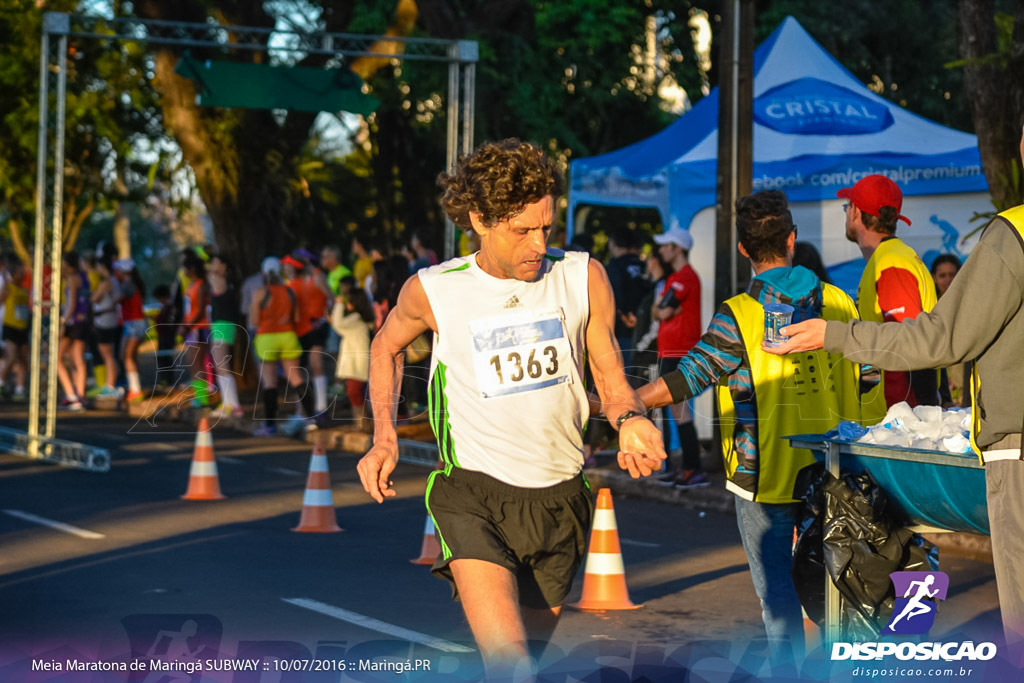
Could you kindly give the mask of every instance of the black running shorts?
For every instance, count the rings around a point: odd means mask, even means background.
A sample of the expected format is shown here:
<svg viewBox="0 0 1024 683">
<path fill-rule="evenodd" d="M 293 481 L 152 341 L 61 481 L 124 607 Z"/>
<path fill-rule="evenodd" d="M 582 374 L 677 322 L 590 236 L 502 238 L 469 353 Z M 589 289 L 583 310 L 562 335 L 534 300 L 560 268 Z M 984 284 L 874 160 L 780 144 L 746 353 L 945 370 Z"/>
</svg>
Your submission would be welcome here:
<svg viewBox="0 0 1024 683">
<path fill-rule="evenodd" d="M 10 341 L 16 346 L 27 346 L 29 342 L 29 330 L 26 328 L 15 328 L 5 324 L 2 331 L 2 339 L 5 341 Z"/>
<path fill-rule="evenodd" d="M 308 351 L 317 346 L 322 347 L 326 346 L 327 339 L 330 328 L 329 324 L 325 322 L 320 322 L 310 331 L 300 337 L 299 340 L 303 351 Z"/>
<path fill-rule="evenodd" d="M 432 568 L 433 574 L 451 582 L 454 600 L 459 598 L 449 563 L 458 559 L 475 559 L 487 561 L 506 568 L 516 576 L 519 590 L 519 603 L 526 607 L 543 609 L 561 605 L 569 592 L 583 558 L 594 506 L 587 483 L 582 474 L 554 486 L 538 489 L 511 486 L 483 473 L 456 468 L 432 473 L 427 492 L 426 503 L 433 520 L 442 551 Z"/>
</svg>

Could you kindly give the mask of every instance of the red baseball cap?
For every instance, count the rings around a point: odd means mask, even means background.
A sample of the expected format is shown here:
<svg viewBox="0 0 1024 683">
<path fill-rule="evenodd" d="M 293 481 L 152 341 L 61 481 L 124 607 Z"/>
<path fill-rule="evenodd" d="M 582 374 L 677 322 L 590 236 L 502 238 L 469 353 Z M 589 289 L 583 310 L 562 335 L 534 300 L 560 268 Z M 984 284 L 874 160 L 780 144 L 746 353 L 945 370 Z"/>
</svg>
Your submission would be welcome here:
<svg viewBox="0 0 1024 683">
<path fill-rule="evenodd" d="M 290 255 L 287 255 L 280 259 L 281 264 L 288 265 L 301 270 L 305 267 L 301 262 L 294 258 Z"/>
<path fill-rule="evenodd" d="M 892 207 L 899 213 L 902 206 L 902 192 L 896 183 L 884 175 L 875 174 L 864 177 L 853 186 L 840 189 L 836 196 L 840 198 L 847 198 L 862 211 L 878 217 L 881 207 L 886 206 Z M 903 215 L 898 215 L 898 219 L 910 225 L 911 221 Z"/>
</svg>

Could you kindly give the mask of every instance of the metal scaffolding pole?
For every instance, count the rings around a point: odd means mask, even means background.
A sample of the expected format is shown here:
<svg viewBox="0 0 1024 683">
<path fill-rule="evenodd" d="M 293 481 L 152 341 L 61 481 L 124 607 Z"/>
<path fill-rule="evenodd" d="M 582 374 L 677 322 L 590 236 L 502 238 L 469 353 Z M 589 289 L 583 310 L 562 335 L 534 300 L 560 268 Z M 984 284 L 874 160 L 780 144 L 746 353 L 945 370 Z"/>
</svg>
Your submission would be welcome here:
<svg viewBox="0 0 1024 683">
<path fill-rule="evenodd" d="M 449 65 L 448 135 L 447 170 L 452 169 L 460 155 L 467 155 L 472 152 L 474 143 L 475 103 L 475 65 L 478 60 L 478 44 L 474 41 L 459 41 L 450 47 L 449 53 L 453 60 Z M 445 224 L 444 259 L 456 257 L 458 230 L 452 221 L 446 217 Z"/>
<path fill-rule="evenodd" d="M 58 364 L 61 360 L 59 353 L 60 326 L 61 322 L 60 306 L 62 283 L 63 222 L 64 210 L 63 203 L 64 169 L 67 62 L 67 34 L 58 38 L 57 65 L 57 109 L 55 138 L 53 207 L 52 211 L 51 234 L 50 314 L 49 319 L 47 382 L 45 437 L 49 439 L 56 436 L 57 374 Z M 69 307 L 74 303 L 66 302 Z"/>
<path fill-rule="evenodd" d="M 459 49 L 457 44 L 451 44 L 449 47 L 448 84 L 446 171 L 450 171 L 456 164 L 459 151 L 459 105 L 460 81 Z M 445 261 L 455 256 L 456 231 L 455 224 L 446 215 L 443 255 Z"/>
</svg>

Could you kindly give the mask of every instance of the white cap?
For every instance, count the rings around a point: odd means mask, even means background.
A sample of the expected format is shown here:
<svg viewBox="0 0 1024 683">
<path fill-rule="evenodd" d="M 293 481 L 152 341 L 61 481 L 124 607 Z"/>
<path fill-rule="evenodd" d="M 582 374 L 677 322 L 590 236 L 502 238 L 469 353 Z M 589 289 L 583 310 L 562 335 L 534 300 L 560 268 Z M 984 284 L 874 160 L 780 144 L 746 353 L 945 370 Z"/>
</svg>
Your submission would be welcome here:
<svg viewBox="0 0 1024 683">
<path fill-rule="evenodd" d="M 268 256 L 261 262 L 261 273 L 265 275 L 274 274 L 281 274 L 281 264 L 279 259 L 272 256 Z"/>
<path fill-rule="evenodd" d="M 135 268 L 135 262 L 130 258 L 115 260 L 112 265 L 114 269 L 124 272 L 129 272 Z"/>
<path fill-rule="evenodd" d="M 658 245 L 671 244 L 675 244 L 687 252 L 692 248 L 693 240 L 691 233 L 677 225 L 673 225 L 670 229 L 660 235 L 655 235 L 653 239 Z"/>
</svg>

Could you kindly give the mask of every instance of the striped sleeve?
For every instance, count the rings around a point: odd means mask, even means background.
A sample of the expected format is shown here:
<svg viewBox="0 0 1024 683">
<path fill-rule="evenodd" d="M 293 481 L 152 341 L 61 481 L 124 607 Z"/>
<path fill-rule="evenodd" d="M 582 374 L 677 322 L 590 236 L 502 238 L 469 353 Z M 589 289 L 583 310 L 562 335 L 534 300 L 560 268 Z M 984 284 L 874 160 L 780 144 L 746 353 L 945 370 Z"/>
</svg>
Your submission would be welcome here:
<svg viewBox="0 0 1024 683">
<path fill-rule="evenodd" d="M 723 304 L 716 313 L 701 340 L 680 361 L 678 368 L 663 377 L 675 404 L 698 394 L 722 377 L 732 373 L 740 367 L 745 353 L 743 344 L 733 312 L 727 305 Z"/>
</svg>

